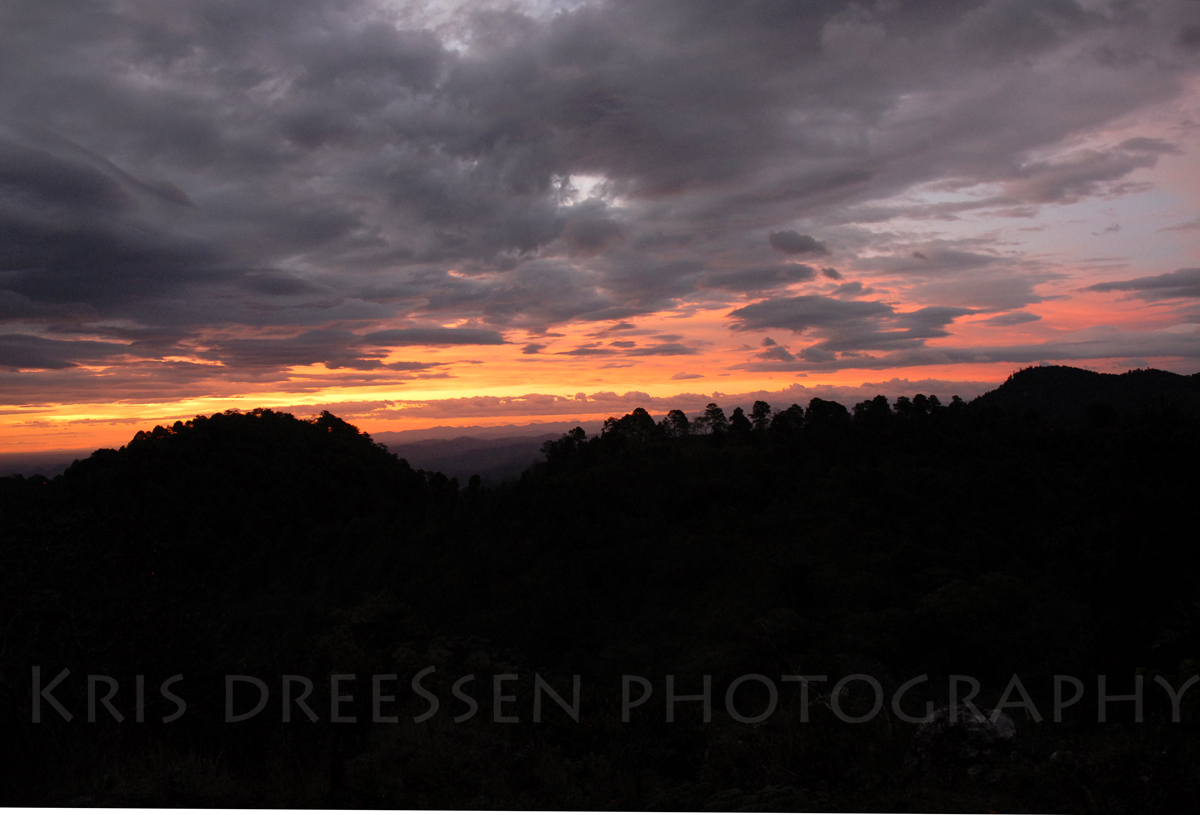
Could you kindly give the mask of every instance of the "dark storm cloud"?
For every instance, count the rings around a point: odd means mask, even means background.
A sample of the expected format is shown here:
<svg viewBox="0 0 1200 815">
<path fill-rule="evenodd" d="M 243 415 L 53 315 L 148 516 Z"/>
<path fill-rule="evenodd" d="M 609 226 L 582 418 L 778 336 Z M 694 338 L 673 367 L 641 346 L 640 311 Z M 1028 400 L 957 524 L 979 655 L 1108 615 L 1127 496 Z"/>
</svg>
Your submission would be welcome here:
<svg viewBox="0 0 1200 815">
<path fill-rule="evenodd" d="M 877 302 L 843 301 L 816 295 L 768 300 L 735 310 L 729 315 L 734 319 L 736 328 L 743 331 L 772 328 L 781 328 L 799 333 L 812 329 L 831 329 L 855 326 L 893 315 L 895 310 L 890 306 Z"/>
<path fill-rule="evenodd" d="M 623 237 L 623 230 L 620 223 L 606 216 L 604 203 L 592 200 L 584 203 L 568 213 L 569 218 L 563 226 L 562 237 L 571 255 L 586 257 L 598 254 L 607 248 L 620 242 Z"/>
<path fill-rule="evenodd" d="M 770 246 L 787 254 L 828 254 L 828 250 L 825 245 L 811 236 L 800 234 L 793 230 L 773 232 L 768 235 Z"/>
<path fill-rule="evenodd" d="M 238 339 L 222 341 L 199 355 L 203 358 L 219 361 L 229 368 L 271 368 L 322 364 L 331 369 L 418 371 L 436 367 L 442 363 L 405 362 L 383 363 L 387 346 L 418 345 L 482 344 L 495 339 L 494 332 L 473 332 L 468 329 L 413 329 L 379 332 L 365 337 L 341 329 L 319 329 L 284 338 Z M 455 331 L 467 332 L 467 337 L 455 335 Z"/>
<path fill-rule="evenodd" d="M 388 348 L 408 346 L 444 346 L 497 345 L 506 342 L 498 332 L 481 328 L 422 328 L 393 329 L 360 335 L 345 329 L 315 329 L 287 337 L 272 337 L 221 340 L 200 353 L 201 358 L 217 361 L 232 369 L 285 369 L 292 366 L 322 364 L 331 369 L 417 371 L 435 367 L 444 363 L 399 362 L 387 363 L 383 361 Z"/>
<path fill-rule="evenodd" d="M 730 312 L 735 330 L 786 329 L 798 334 L 808 334 L 820 340 L 799 353 L 810 361 L 827 362 L 836 358 L 836 353 L 854 355 L 860 352 L 922 347 L 927 339 L 947 336 L 946 326 L 959 317 L 973 313 L 972 309 L 952 307 L 927 307 L 908 312 L 898 312 L 890 305 L 876 301 L 842 300 L 816 295 L 762 301 Z"/>
<path fill-rule="evenodd" d="M 252 272 L 245 275 L 241 282 L 242 287 L 251 292 L 262 295 L 284 297 L 317 293 L 322 291 L 321 287 L 291 274 L 270 272 Z"/>
<path fill-rule="evenodd" d="M 785 347 L 778 344 L 770 337 L 765 337 L 762 343 L 763 350 L 754 355 L 759 359 L 770 361 L 786 363 L 791 363 L 796 361 L 796 357 L 791 353 Z"/>
<path fill-rule="evenodd" d="M 1131 292 L 1141 299 L 1152 300 L 1179 298 L 1193 298 L 1200 297 L 1200 268 L 1185 268 L 1169 273 L 1153 276 L 1142 277 L 1123 281 L 1115 281 L 1096 284 L 1086 287 L 1087 291 L 1106 292 L 1120 291 Z"/>
<path fill-rule="evenodd" d="M 577 320 L 592 322 L 614 320 L 622 320 L 626 318 L 633 317 L 650 313 L 650 309 L 614 307 L 592 311 L 584 312 L 577 315 Z"/>
<path fill-rule="evenodd" d="M 391 347 L 404 346 L 483 345 L 495 345 L 504 344 L 505 340 L 499 332 L 483 329 L 457 328 L 408 328 L 380 331 L 367 334 L 364 339 L 373 344 Z"/>
<path fill-rule="evenodd" d="M 883 370 L 898 367 L 999 362 L 1014 364 L 1049 363 L 1068 363 L 1079 360 L 1112 359 L 1127 359 L 1131 353 L 1146 358 L 1179 358 L 1192 365 L 1200 360 L 1200 332 L 1178 333 L 1170 331 L 1148 332 L 1125 332 L 1101 328 L 1084 331 L 1053 341 L 1018 345 L 961 347 L 951 346 L 920 346 L 873 354 L 834 355 L 814 346 L 816 353 L 801 352 L 795 362 L 754 361 L 734 366 L 741 369 L 756 371 L 782 371 L 827 372 L 849 369 Z"/>
<path fill-rule="evenodd" d="M 697 349 L 678 343 L 664 343 L 657 345 L 638 348 L 626 352 L 631 356 L 665 356 L 692 355 L 698 353 Z"/>
<path fill-rule="evenodd" d="M 11 369 L 47 369 L 54 370 L 74 367 L 81 362 L 101 362 L 130 352 L 130 348 L 120 344 L 89 341 L 63 341 L 22 334 L 0 334 L 0 367 Z"/>
<path fill-rule="evenodd" d="M 602 292 L 595 276 L 580 272 L 559 261 L 531 261 L 484 284 L 479 297 L 479 307 L 484 320 L 498 325 L 530 328 L 541 331 L 555 324 L 578 320 L 617 319 L 639 313 L 634 309 L 614 305 L 613 299 Z"/>
<path fill-rule="evenodd" d="M 572 356 L 604 356 L 617 354 L 619 352 L 609 348 L 587 347 L 578 347 L 569 351 L 557 352 L 559 355 Z"/>
<path fill-rule="evenodd" d="M 1184 25 L 1178 35 L 1178 43 L 1180 47 L 1190 51 L 1200 50 L 1200 24 Z"/>
<path fill-rule="evenodd" d="M 200 355 L 204 358 L 221 361 L 227 366 L 237 368 L 271 368 L 309 365 L 323 363 L 330 368 L 350 368 L 365 370 L 383 367 L 379 358 L 363 358 L 363 339 L 347 330 L 312 330 L 293 337 L 273 339 L 239 339 L 223 341 Z"/>
<path fill-rule="evenodd" d="M 780 266 L 751 269 L 733 272 L 711 273 L 705 276 L 701 284 L 704 288 L 723 289 L 735 292 L 750 292 L 770 290 L 813 279 L 816 273 L 812 267 L 800 264 L 786 264 Z"/>
<path fill-rule="evenodd" d="M 833 293 L 838 297 L 856 297 L 873 291 L 873 289 L 864 288 L 861 282 L 856 281 L 852 281 L 837 286 Z"/>
<path fill-rule="evenodd" d="M 1012 260 L 1000 256 L 969 251 L 945 245 L 932 245 L 898 255 L 872 258 L 866 262 L 883 272 L 928 276 L 940 276 L 960 274 L 995 266 L 1008 265 Z"/>
<path fill-rule="evenodd" d="M 13 2 L 0 7 L 0 27 L 13 34 L 0 56 L 0 153 L 0 318 L 86 336 L 88 324 L 130 324 L 162 338 L 276 329 L 291 338 L 223 340 L 210 348 L 230 364 L 265 370 L 306 360 L 367 369 L 384 363 L 338 327 L 351 319 L 364 342 L 422 345 L 503 342 L 498 332 L 445 342 L 369 329 L 405 319 L 544 331 L 559 323 L 620 319 L 703 299 L 732 301 L 812 281 L 812 268 L 770 260 L 846 251 L 837 227 L 875 210 L 881 220 L 904 213 L 894 198 L 918 185 L 994 185 L 990 199 L 919 204 L 929 219 L 987 206 L 1012 211 L 1134 190 L 1129 177 L 1179 148 L 1149 135 L 1063 152 L 1064 141 L 1181 94 L 1196 67 L 1190 32 L 1200 23 L 1198 4 L 984 1 L 936 3 L 598 2 L 571 4 L 551 13 L 466 5 L 458 11 L 367 2 L 113 2 L 84 4 Z M 920 343 L 975 300 L 933 301 L 951 310 L 901 313 L 880 302 L 772 299 L 734 314 L 741 325 L 825 332 L 821 350 Z M 863 263 L 887 272 L 948 279 L 1012 264 L 996 252 L 932 245 Z"/>
<path fill-rule="evenodd" d="M 217 266 L 218 254 L 194 241 L 176 238 L 157 228 L 154 218 L 187 206 L 172 194 L 165 194 L 58 138 L 44 137 L 47 147 L 31 146 L 0 134 L 0 273 L 0 287 L 39 304 L 82 303 L 113 316 L 133 314 L 135 302 L 197 285 L 222 281 L 231 276 Z M 21 136 L 26 139 L 43 135 L 37 130 Z"/>
</svg>

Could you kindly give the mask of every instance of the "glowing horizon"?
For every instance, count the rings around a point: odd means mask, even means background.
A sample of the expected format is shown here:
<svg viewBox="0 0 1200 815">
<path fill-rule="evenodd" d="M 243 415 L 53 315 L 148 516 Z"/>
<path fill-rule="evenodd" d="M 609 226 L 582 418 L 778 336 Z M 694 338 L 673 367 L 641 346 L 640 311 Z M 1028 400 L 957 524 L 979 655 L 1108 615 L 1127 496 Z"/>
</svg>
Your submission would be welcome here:
<svg viewBox="0 0 1200 815">
<path fill-rule="evenodd" d="M 427 4 L 421 10 L 375 1 L 274 13 L 120 3 L 72 10 L 41 4 L 2 21 L 23 36 L 0 99 L 0 323 L 0 453 L 120 446 L 139 429 L 230 409 L 330 410 L 368 432 L 599 418 L 678 398 L 687 410 L 697 396 L 859 392 L 935 382 L 938 397 L 973 396 L 1032 363 L 1067 364 L 1111 373 L 1141 367 L 1200 372 L 1200 6 L 1142 3 L 1136 13 L 1104 0 L 1022 8 L 997 1 L 919 9 L 884 3 L 797 7 L 765 17 L 750 7 L 592 2 Z"/>
</svg>

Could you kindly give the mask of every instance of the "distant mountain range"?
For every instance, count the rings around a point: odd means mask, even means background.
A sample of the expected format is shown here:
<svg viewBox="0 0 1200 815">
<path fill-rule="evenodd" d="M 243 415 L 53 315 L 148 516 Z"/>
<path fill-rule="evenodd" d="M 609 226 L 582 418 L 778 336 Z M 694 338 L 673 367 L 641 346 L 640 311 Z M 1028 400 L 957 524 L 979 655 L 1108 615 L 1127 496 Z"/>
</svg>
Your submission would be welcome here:
<svg viewBox="0 0 1200 815">
<path fill-rule="evenodd" d="M 1120 374 L 1107 374 L 1066 366 L 1037 366 L 1014 372 L 1003 385 L 974 399 L 971 405 L 1032 412 L 1046 419 L 1086 417 L 1102 424 L 1144 409 L 1171 406 L 1188 413 L 1200 413 L 1200 374 L 1184 375 L 1153 369 L 1139 369 Z M 372 434 L 372 438 L 418 469 L 441 472 L 465 485 L 471 475 L 479 474 L 486 485 L 516 477 L 541 456 L 541 445 L 580 425 L 591 435 L 600 431 L 600 422 L 561 421 L 493 427 L 442 427 Z M 16 473 L 52 477 L 63 472 L 76 459 L 86 458 L 92 450 L 54 450 L 31 453 L 0 454 L 0 476 Z"/>
<path fill-rule="evenodd" d="M 472 475 L 479 475 L 485 485 L 517 477 L 535 461 L 541 458 L 541 447 L 545 441 L 557 439 L 575 427 L 581 426 L 591 434 L 598 433 L 602 425 L 598 422 L 561 421 L 494 427 L 442 427 L 396 432 L 386 431 L 372 434 L 373 441 L 382 443 L 416 469 L 441 472 L 465 485 Z"/>
<path fill-rule="evenodd" d="M 546 433 L 535 436 L 518 436 L 484 439 L 468 436 L 446 439 L 429 439 L 409 442 L 387 443 L 389 450 L 408 462 L 415 469 L 440 472 L 459 481 L 464 487 L 472 475 L 479 475 L 485 485 L 517 477 L 540 457 L 543 442 L 559 438 L 563 433 Z"/>
<path fill-rule="evenodd" d="M 388 445 L 394 451 L 396 445 L 406 445 L 413 442 L 431 440 L 444 440 L 467 437 L 483 440 L 490 440 L 508 438 L 531 438 L 535 436 L 550 434 L 557 436 L 567 432 L 578 426 L 582 426 L 588 433 L 598 433 L 602 426 L 602 421 L 583 421 L 575 419 L 561 421 L 539 422 L 522 425 L 510 424 L 494 426 L 439 426 L 401 431 L 384 431 L 370 434 L 374 440 Z"/>
<path fill-rule="evenodd" d="M 25 453 L 0 453 L 0 477 L 16 474 L 27 476 L 38 474 L 51 478 L 61 474 L 77 459 L 85 459 L 92 454 L 93 448 L 72 450 L 49 450 Z"/>
</svg>

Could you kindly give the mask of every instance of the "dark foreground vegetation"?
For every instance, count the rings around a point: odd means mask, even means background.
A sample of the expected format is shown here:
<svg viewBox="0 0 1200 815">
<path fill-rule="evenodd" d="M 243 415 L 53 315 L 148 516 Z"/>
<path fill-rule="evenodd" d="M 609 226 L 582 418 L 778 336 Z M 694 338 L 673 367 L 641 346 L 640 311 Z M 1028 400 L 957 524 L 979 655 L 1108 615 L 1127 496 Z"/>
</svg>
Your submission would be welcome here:
<svg viewBox="0 0 1200 815">
<path fill-rule="evenodd" d="M 221 414 L 139 434 L 122 450 L 101 450 L 55 479 L 0 478 L 0 804 L 670 809 L 1200 812 L 1200 685 L 1183 697 L 1178 724 L 1159 677 L 1176 689 L 1199 670 L 1200 552 L 1197 548 L 1200 435 L 1192 378 L 1137 371 L 1145 386 L 1084 389 L 1073 369 L 1029 369 L 975 403 L 921 396 L 843 406 L 828 401 L 653 419 L 642 410 L 608 422 L 601 437 L 573 433 L 547 445 L 545 462 L 494 490 L 415 470 L 331 414 L 309 422 L 269 411 Z M 1043 718 L 1009 707 L 1015 737 L 900 721 L 890 701 L 902 682 L 927 674 L 903 699 L 910 716 L 947 704 L 949 675 L 972 675 L 982 684 L 976 702 L 987 714 L 1016 673 Z M 744 674 L 763 674 L 778 686 L 778 708 L 760 724 L 738 722 L 726 709 L 726 688 Z M 257 676 L 271 693 L 259 716 L 226 723 L 225 675 Z M 535 672 L 570 704 L 573 675 L 582 677 L 579 722 L 544 694 L 541 722 L 533 722 Z M 666 721 L 666 676 L 689 696 L 711 675 L 712 721 L 703 721 L 700 702 L 678 702 L 675 722 Z M 1107 723 L 1097 722 L 1097 675 L 1105 674 L 1110 694 L 1129 694 L 1142 676 L 1145 721 L 1136 723 L 1132 701 L 1109 702 Z M 881 712 L 861 725 L 838 719 L 869 713 L 874 693 L 860 680 L 831 700 L 833 684 L 851 673 L 873 676 L 886 694 Z M 40 723 L 32 724 L 32 666 L 44 688 L 65 668 L 72 672 L 51 693 L 74 717 L 69 723 L 43 698 Z M 294 703 L 282 722 L 282 676 L 308 677 L 315 723 Z M 1053 722 L 1054 675 L 1080 677 L 1085 695 Z M 621 720 L 621 675 L 646 677 L 653 696 Z M 767 708 L 766 686 L 754 679 L 738 689 L 735 708 L 748 718 Z M 387 675 L 381 712 L 397 723 L 373 723 L 371 675 Z M 94 680 L 95 722 L 89 721 L 88 675 L 112 677 L 120 688 L 105 707 L 106 680 Z M 357 721 L 331 723 L 331 674 L 342 675 L 340 713 Z M 235 713 L 250 712 L 258 692 L 245 681 L 235 691 Z M 519 722 L 494 722 L 494 675 L 504 675 L 502 713 Z M 828 676 L 811 688 L 805 716 L 797 674 Z M 440 701 L 436 714 L 409 683 L 429 666 L 420 683 Z M 158 688 L 180 674 L 170 691 L 187 702 L 185 715 Z M 136 676 L 144 676 L 144 722 L 137 722 Z M 470 674 L 459 691 L 479 703 L 475 716 L 450 686 Z"/>
</svg>

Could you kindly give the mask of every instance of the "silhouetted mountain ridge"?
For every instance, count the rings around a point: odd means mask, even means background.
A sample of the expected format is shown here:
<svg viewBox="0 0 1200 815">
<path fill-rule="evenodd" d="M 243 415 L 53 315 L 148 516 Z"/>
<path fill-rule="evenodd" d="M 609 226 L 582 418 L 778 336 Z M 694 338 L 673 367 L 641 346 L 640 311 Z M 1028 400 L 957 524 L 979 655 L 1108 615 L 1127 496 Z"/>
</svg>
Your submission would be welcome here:
<svg viewBox="0 0 1200 815">
<path fill-rule="evenodd" d="M 1136 413 L 1146 409 L 1173 408 L 1190 413 L 1200 413 L 1200 374 L 1185 375 L 1154 369 L 1139 369 L 1120 374 L 1107 374 L 1066 366 L 1034 366 L 1013 373 L 1003 385 L 972 400 L 971 405 L 1022 411 L 1031 410 L 1044 418 L 1068 418 L 1086 415 L 1102 423 L 1113 420 L 1117 415 Z"/>
<path fill-rule="evenodd" d="M 373 511 L 379 505 L 396 501 L 421 502 L 425 480 L 406 463 L 354 427 L 326 412 L 311 422 L 265 409 L 244 413 L 231 411 L 140 432 L 121 450 L 102 449 L 71 465 L 60 478 L 65 491 L 96 503 L 105 513 L 136 517 L 140 523 L 164 524 L 177 530 L 195 525 L 232 532 L 247 523 L 304 524 L 335 522 Z"/>
<path fill-rule="evenodd" d="M 1191 378 L 1151 371 L 1110 378 L 1073 369 L 1032 369 L 1013 378 L 982 403 L 920 394 L 847 406 L 815 398 L 805 407 L 755 403 L 748 416 L 709 405 L 700 421 L 675 411 L 659 423 L 640 407 L 590 437 L 581 429 L 545 444 L 546 460 L 490 489 L 414 468 L 331 413 L 309 420 L 267 410 L 223 413 L 138 433 L 122 450 L 100 450 L 56 479 L 0 477 L 0 803 L 64 804 L 85 796 L 96 805 L 335 806 L 415 808 L 807 809 L 833 797 L 855 811 L 1099 811 L 1089 801 L 1116 801 L 1107 811 L 1196 811 L 1200 803 L 1195 734 L 1200 721 L 1200 690 L 1185 698 L 1179 725 L 1157 678 L 1177 688 L 1200 668 L 1200 553 L 1180 531 L 1200 527 L 1195 462 L 1200 456 L 1200 417 L 1155 397 L 1187 391 Z M 1017 673 L 1048 720 L 1056 675 L 1088 677 L 1088 696 L 1059 723 L 1017 717 L 1012 756 L 952 755 L 936 764 L 914 752 L 921 729 L 884 715 L 852 728 L 825 703 L 836 676 L 874 676 L 890 699 L 905 679 L 926 674 L 905 705 L 946 704 L 949 676 L 976 677 L 980 702 L 990 707 Z M 792 688 L 778 687 L 778 710 L 760 728 L 732 720 L 722 704 L 738 676 L 781 677 L 805 672 L 829 677 L 807 709 Z M 221 693 L 227 675 L 260 677 L 271 686 L 271 703 L 261 717 L 230 724 Z M 1145 678 L 1145 726 L 1117 702 L 1106 725 L 1097 723 L 1093 677 L 1106 674 L 1124 694 L 1135 671 Z M 555 707 L 542 724 L 528 718 L 534 672 L 561 690 L 582 676 L 580 724 Z M 76 715 L 30 723 L 31 666 L 41 666 L 43 683 L 66 667 L 72 674 L 54 692 Z M 672 674 L 691 692 L 711 677 L 712 722 L 693 703 L 670 725 L 662 719 L 662 678 Z M 1145 409 L 1135 419 L 1098 426 L 1087 411 L 1116 381 Z M 280 720 L 281 676 L 311 677 L 314 722 Z M 119 679 L 124 724 L 102 709 L 95 724 L 85 718 L 91 675 Z M 621 676 L 647 676 L 656 698 L 621 722 Z M 511 676 L 521 722 L 493 723 L 494 676 Z M 190 710 L 178 723 L 161 722 L 173 707 L 153 689 L 177 674 Z M 455 724 L 462 707 L 451 683 L 473 675 L 479 715 Z M 442 711 L 424 724 L 425 701 L 407 687 L 432 665 L 424 684 L 441 699 Z M 389 683 L 385 725 L 372 711 L 374 676 Z M 147 721 L 134 724 L 134 677 L 146 678 Z M 349 677 L 341 710 L 358 720 L 334 722 L 334 676 Z M 872 694 L 858 683 L 841 704 L 867 712 Z M 415 448 L 452 457 L 478 439 Z M 762 710 L 768 691 L 743 689 L 738 704 Z M 188 766 L 212 767 L 192 780 L 178 773 Z M 1046 403 L 1078 419 L 1047 418 Z"/>
</svg>

